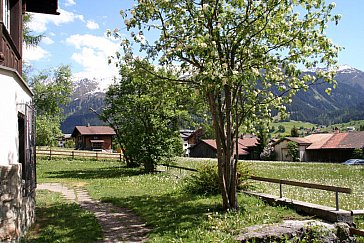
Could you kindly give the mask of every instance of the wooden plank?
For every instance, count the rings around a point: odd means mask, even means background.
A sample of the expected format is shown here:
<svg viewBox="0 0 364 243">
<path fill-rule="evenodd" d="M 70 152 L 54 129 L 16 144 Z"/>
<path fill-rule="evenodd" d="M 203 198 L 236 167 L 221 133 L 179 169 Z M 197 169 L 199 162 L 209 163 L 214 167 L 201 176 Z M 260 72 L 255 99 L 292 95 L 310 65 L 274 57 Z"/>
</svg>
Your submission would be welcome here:
<svg viewBox="0 0 364 243">
<path fill-rule="evenodd" d="M 177 166 L 173 165 L 161 164 L 162 165 L 168 167 L 180 169 L 191 171 L 197 172 L 199 170 L 195 169 L 186 167 Z"/>
<path fill-rule="evenodd" d="M 352 235 L 364 236 L 364 231 L 362 230 L 357 229 L 353 228 L 349 228 L 351 236 Z"/>
<path fill-rule="evenodd" d="M 358 215 L 364 215 L 364 210 L 352 210 L 351 213 L 353 216 Z"/>
<path fill-rule="evenodd" d="M 268 182 L 279 184 L 284 184 L 289 185 L 302 187 L 315 189 L 319 189 L 328 191 L 332 191 L 337 192 L 346 193 L 350 194 L 352 192 L 351 188 L 340 187 L 323 185 L 319 184 L 309 183 L 293 181 L 270 178 L 267 178 L 255 176 L 252 176 L 249 178 L 254 180 Z"/>
</svg>

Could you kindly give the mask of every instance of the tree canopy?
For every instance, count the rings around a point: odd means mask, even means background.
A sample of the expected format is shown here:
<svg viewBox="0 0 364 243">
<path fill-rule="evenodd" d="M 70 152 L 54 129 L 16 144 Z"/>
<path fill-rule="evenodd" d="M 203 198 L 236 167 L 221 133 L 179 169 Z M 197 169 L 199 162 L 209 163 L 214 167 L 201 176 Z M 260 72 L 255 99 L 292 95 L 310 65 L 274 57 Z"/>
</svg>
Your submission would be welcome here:
<svg viewBox="0 0 364 243">
<path fill-rule="evenodd" d="M 102 115 L 103 120 L 109 122 L 117 132 L 117 137 L 121 146 L 128 164 L 143 165 L 146 172 L 154 171 L 156 163 L 174 156 L 181 155 L 182 147 L 179 131 L 179 124 L 187 114 L 183 104 L 175 97 L 180 97 L 181 101 L 189 95 L 186 89 L 181 85 L 173 85 L 165 79 L 156 77 L 132 62 L 127 64 L 121 65 L 120 70 L 121 77 L 115 84 L 110 86 L 105 99 L 106 107 Z M 143 63 L 147 68 L 162 77 L 171 77 L 173 76 L 162 69 L 157 69 L 147 63 Z"/>
<path fill-rule="evenodd" d="M 37 75 L 31 78 L 31 83 L 30 85 L 34 94 L 33 100 L 37 113 L 36 127 L 37 131 L 37 145 L 54 145 L 56 138 L 62 134 L 60 127 L 60 123 L 63 118 L 63 109 L 62 107 L 70 102 L 70 96 L 72 93 L 72 82 L 71 78 L 72 74 L 69 66 L 60 66 L 52 72 L 44 71 Z"/>
<path fill-rule="evenodd" d="M 341 16 L 331 14 L 335 4 L 327 4 L 322 0 L 269 0 L 265 1 L 245 0 L 199 0 L 195 1 L 183 0 L 141 0 L 129 10 L 121 12 L 126 26 L 131 36 L 126 38 L 115 30 L 113 34 L 121 38 L 124 49 L 124 55 L 116 54 L 126 61 L 134 58 L 137 45 L 145 58 L 180 72 L 180 81 L 199 89 L 206 99 L 212 117 L 216 138 L 220 185 L 224 209 L 238 209 L 236 189 L 236 160 L 233 155 L 234 143 L 237 150 L 238 131 L 240 127 L 244 130 L 253 129 L 255 125 L 262 126 L 271 118 L 272 109 L 276 109 L 284 113 L 285 105 L 298 90 L 302 89 L 306 90 L 318 80 L 333 83 L 333 73 L 319 68 L 315 76 L 303 73 L 302 68 L 330 67 L 335 64 L 339 49 L 326 35 L 327 24 L 331 22 L 337 23 Z M 146 40 L 144 33 L 151 30 L 158 34 L 156 40 Z"/>
</svg>

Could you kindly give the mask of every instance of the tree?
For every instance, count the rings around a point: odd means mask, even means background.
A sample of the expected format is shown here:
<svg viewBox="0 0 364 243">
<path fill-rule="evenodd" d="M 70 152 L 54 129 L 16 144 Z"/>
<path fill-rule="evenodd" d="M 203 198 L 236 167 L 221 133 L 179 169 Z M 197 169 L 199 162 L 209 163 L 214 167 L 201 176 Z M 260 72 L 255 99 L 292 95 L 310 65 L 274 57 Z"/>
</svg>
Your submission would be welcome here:
<svg viewBox="0 0 364 243">
<path fill-rule="evenodd" d="M 117 83 L 109 87 L 105 100 L 106 108 L 101 116 L 103 120 L 107 121 L 116 130 L 118 139 L 129 166 L 135 164 L 144 166 L 146 172 L 154 171 L 157 162 L 181 154 L 182 150 L 181 140 L 179 134 L 179 123 L 186 113 L 183 104 L 178 102 L 175 98 L 179 92 L 183 97 L 183 87 L 178 85 L 171 84 L 168 80 L 159 78 L 145 71 L 132 63 L 121 65 L 120 71 L 121 77 Z M 157 69 L 146 63 L 143 64 L 161 76 L 171 76 L 162 69 Z"/>
<path fill-rule="evenodd" d="M 126 39 L 116 30 L 110 34 L 123 39 L 122 44 L 125 55 L 118 53 L 116 56 L 127 61 L 134 58 L 134 45 L 139 45 L 140 49 L 150 61 L 158 60 L 159 64 L 181 72 L 179 82 L 189 83 L 192 88 L 198 88 L 208 104 L 215 132 L 217 148 L 219 183 L 224 209 L 238 209 L 236 186 L 236 173 L 237 159 L 232 151 L 238 147 L 238 135 L 239 127 L 248 130 L 252 129 L 257 121 L 271 119 L 271 112 L 274 108 L 284 114 L 285 105 L 298 90 L 306 90 L 318 80 L 332 83 L 333 73 L 318 70 L 315 77 L 302 72 L 298 67 L 313 68 L 320 64 L 327 67 L 335 64 L 339 49 L 325 35 L 325 29 L 330 21 L 338 21 L 341 17 L 331 14 L 334 4 L 326 5 L 324 1 L 294 0 L 270 0 L 266 1 L 240 0 L 199 0 L 195 1 L 185 0 L 144 0 L 138 2 L 133 8 L 121 13 L 131 37 Z M 160 35 L 150 42 L 144 37 L 143 32 L 153 30 Z"/>
<path fill-rule="evenodd" d="M 33 35 L 33 34 L 29 26 L 32 17 L 31 16 L 29 13 L 27 13 L 23 15 L 23 42 L 25 43 L 26 47 L 34 46 L 38 46 L 41 40 L 44 36 L 42 35 Z"/>
<path fill-rule="evenodd" d="M 278 127 L 278 131 L 282 133 L 286 132 L 285 131 L 285 127 L 283 125 L 279 125 Z"/>
<path fill-rule="evenodd" d="M 291 135 L 290 133 L 291 137 L 299 137 L 298 129 L 297 129 L 295 125 L 291 128 Z"/>
<path fill-rule="evenodd" d="M 299 151 L 298 144 L 296 142 L 290 141 L 290 143 L 289 141 L 287 145 L 288 147 L 288 155 L 291 157 L 292 161 L 296 162 L 299 161 Z"/>
<path fill-rule="evenodd" d="M 30 85 L 34 93 L 33 101 L 37 112 L 36 128 L 37 130 L 37 145 L 46 145 L 50 146 L 55 145 L 55 139 L 62 134 L 60 127 L 60 123 L 63 118 L 63 109 L 62 107 L 70 102 L 70 96 L 72 92 L 72 83 L 71 78 L 72 74 L 69 66 L 60 66 L 52 73 L 44 71 L 37 75 L 31 78 L 31 83 Z"/>
</svg>

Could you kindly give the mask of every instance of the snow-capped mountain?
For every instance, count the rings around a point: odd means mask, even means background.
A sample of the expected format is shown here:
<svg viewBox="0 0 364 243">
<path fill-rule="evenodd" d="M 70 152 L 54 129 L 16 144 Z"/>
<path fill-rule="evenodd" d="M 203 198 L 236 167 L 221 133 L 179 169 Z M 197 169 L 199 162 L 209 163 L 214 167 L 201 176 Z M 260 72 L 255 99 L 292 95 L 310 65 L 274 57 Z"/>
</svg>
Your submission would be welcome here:
<svg viewBox="0 0 364 243">
<path fill-rule="evenodd" d="M 80 125 L 102 125 L 103 123 L 98 117 L 91 109 L 91 108 L 97 112 L 101 112 L 104 105 L 105 92 L 100 87 L 97 80 L 82 79 L 74 83 L 74 91 L 71 97 L 71 102 L 64 109 L 65 120 L 61 123 L 61 130 L 65 133 L 72 133 L 75 126 Z"/>
<path fill-rule="evenodd" d="M 313 86 L 306 92 L 300 91 L 293 99 L 293 103 L 286 108 L 290 114 L 290 119 L 305 121 L 322 124 L 330 124 L 355 120 L 364 119 L 364 72 L 347 65 L 343 65 L 338 68 L 335 78 L 337 82 L 337 88 L 332 90 L 332 95 L 327 95 L 324 90 L 330 86 L 328 84 Z M 97 80 L 82 79 L 75 83 L 72 101 L 69 105 L 65 107 L 65 120 L 60 127 L 64 133 L 71 133 L 76 125 L 99 125 L 104 123 L 98 119 L 96 114 L 89 109 L 91 108 L 100 113 L 104 106 L 105 91 L 99 87 Z"/>
</svg>

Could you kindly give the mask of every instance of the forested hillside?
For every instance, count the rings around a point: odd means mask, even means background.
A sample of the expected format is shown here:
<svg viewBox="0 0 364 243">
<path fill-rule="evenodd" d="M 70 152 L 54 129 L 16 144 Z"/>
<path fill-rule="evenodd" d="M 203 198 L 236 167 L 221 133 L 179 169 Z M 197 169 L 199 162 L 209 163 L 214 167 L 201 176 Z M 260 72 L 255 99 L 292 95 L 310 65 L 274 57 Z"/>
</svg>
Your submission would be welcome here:
<svg viewBox="0 0 364 243">
<path fill-rule="evenodd" d="M 316 124 L 328 125 L 347 122 L 354 120 L 364 120 L 364 72 L 347 66 L 339 69 L 335 77 L 337 81 L 337 88 L 332 90 L 331 96 L 325 93 L 325 89 L 331 86 L 324 84 L 312 86 L 307 92 L 301 91 L 293 98 L 293 103 L 286 108 L 290 115 L 288 119 L 292 120 L 310 122 Z M 65 116 L 66 118 L 62 124 L 61 128 L 64 133 L 71 133 L 75 125 L 99 125 L 104 123 L 98 119 L 96 114 L 89 109 L 92 108 L 98 112 L 102 110 L 104 106 L 105 93 L 98 88 L 98 83 L 94 80 L 84 79 L 75 83 L 72 101 L 65 109 Z"/>
</svg>

